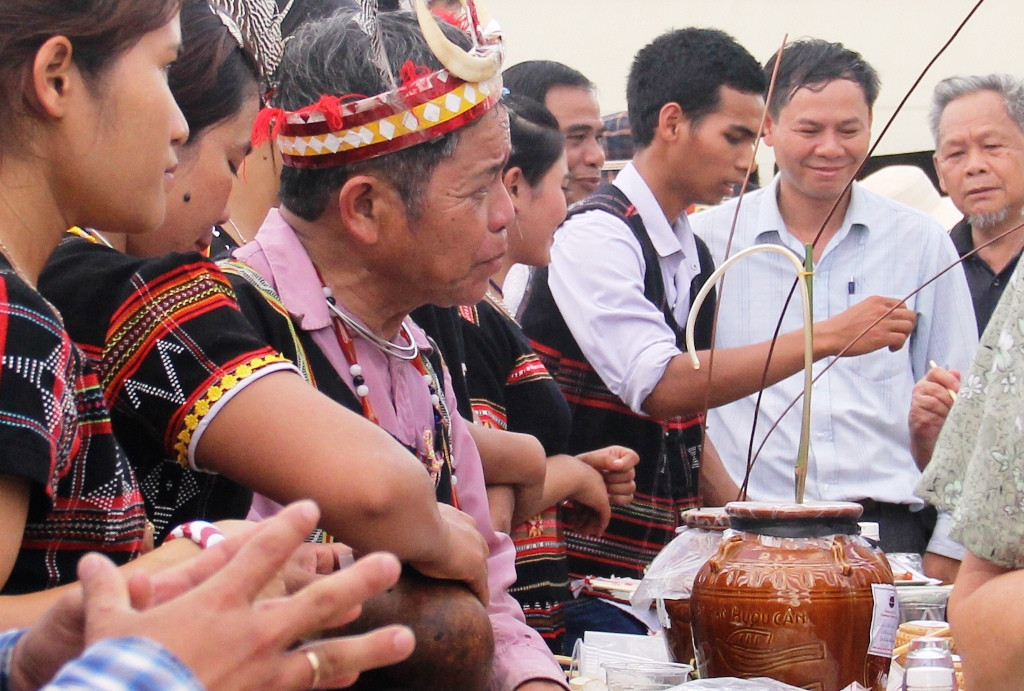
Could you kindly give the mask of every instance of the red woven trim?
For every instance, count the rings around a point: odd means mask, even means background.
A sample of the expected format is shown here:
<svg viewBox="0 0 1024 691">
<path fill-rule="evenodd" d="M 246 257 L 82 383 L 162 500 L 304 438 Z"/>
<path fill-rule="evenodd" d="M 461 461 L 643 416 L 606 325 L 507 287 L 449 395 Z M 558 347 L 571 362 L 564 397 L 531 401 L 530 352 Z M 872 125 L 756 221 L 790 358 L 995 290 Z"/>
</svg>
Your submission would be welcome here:
<svg viewBox="0 0 1024 691">
<path fill-rule="evenodd" d="M 356 110 L 363 101 L 341 104 L 339 110 L 344 129 L 349 129 L 382 119 L 414 108 L 450 92 L 466 83 L 462 80 L 450 75 L 446 81 L 442 81 L 433 74 L 421 79 L 415 88 L 401 88 L 390 98 L 378 97 L 380 104 L 364 109 Z M 296 123 L 285 120 L 280 126 L 277 133 L 283 136 L 314 136 L 334 132 L 342 128 L 330 122 L 331 117 L 321 121 Z"/>
<path fill-rule="evenodd" d="M 305 169 L 318 169 L 354 163 L 397 151 L 425 142 L 462 127 L 478 119 L 492 108 L 501 96 L 500 90 L 495 90 L 485 100 L 458 116 L 427 129 L 400 136 L 389 141 L 340 152 L 315 156 L 297 156 L 282 154 L 283 163 L 289 167 Z"/>
<path fill-rule="evenodd" d="M 440 70 L 431 73 L 428 68 L 407 61 L 401 68 L 402 86 L 391 93 L 370 97 L 360 94 L 349 94 L 341 96 L 323 95 L 317 102 L 291 112 L 270 106 L 265 107 L 258 113 L 253 125 L 251 139 L 253 147 L 257 147 L 267 140 L 275 139 L 283 133 L 289 136 L 314 136 L 352 127 L 356 127 L 409 109 L 453 90 L 465 82 L 449 74 L 447 80 L 440 80 Z M 307 118 L 318 111 L 325 119 L 308 123 Z M 288 117 L 301 117 L 304 122 L 288 123 Z"/>
</svg>

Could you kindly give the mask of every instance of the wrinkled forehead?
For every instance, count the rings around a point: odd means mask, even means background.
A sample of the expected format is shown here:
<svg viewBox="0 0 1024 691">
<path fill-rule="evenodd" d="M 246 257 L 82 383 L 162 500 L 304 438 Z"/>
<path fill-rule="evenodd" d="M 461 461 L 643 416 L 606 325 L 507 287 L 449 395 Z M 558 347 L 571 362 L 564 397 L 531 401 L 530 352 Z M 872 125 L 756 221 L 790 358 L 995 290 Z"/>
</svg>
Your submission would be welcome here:
<svg viewBox="0 0 1024 691">
<path fill-rule="evenodd" d="M 603 129 L 603 123 L 597 98 L 593 89 L 587 87 L 560 85 L 555 85 L 546 92 L 544 99 L 544 104 L 555 117 L 563 131 L 567 131 L 572 128 L 583 129 Z"/>
<path fill-rule="evenodd" d="M 1014 119 L 1004 96 L 996 91 L 981 90 L 965 94 L 949 101 L 942 110 L 938 124 L 938 141 L 940 145 L 948 139 L 965 136 L 969 134 L 980 135 L 987 133 L 1003 132 L 1016 134 L 1024 137 L 1024 128 L 1021 123 Z"/>
<path fill-rule="evenodd" d="M 507 108 L 499 103 L 496 107 L 472 123 L 460 129 L 458 143 L 452 158 L 452 165 L 468 177 L 481 175 L 488 176 L 496 172 L 500 173 L 507 161 L 511 151 L 510 128 Z"/>
</svg>

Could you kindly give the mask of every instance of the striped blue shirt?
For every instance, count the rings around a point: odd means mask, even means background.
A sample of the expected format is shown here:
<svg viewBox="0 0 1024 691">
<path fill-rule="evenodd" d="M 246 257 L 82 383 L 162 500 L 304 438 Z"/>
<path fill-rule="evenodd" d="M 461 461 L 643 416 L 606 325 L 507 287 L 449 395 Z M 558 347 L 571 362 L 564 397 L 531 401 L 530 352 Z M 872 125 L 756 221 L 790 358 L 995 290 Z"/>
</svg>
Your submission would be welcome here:
<svg viewBox="0 0 1024 691">
<path fill-rule="evenodd" d="M 81 656 L 67 663 L 48 684 L 42 687 L 42 691 L 98 690 L 103 691 L 202 691 L 203 687 L 188 668 L 158 644 L 147 639 L 134 637 L 103 640 L 90 646 Z M 25 631 L 17 630 L 0 634 L 0 691 L 8 691 L 10 674 L 15 646 Z"/>
</svg>

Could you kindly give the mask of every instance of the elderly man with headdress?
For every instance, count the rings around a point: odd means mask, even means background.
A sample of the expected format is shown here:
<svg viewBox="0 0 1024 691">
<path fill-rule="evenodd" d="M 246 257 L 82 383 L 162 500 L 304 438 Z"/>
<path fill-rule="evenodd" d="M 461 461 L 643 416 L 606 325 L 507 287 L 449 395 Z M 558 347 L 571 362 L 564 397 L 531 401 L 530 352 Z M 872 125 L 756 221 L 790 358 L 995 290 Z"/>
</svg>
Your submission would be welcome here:
<svg viewBox="0 0 1024 691">
<path fill-rule="evenodd" d="M 410 12 L 347 12 L 304 27 L 288 42 L 273 103 L 256 122 L 256 137 L 273 135 L 284 160 L 279 209 L 271 211 L 255 239 L 237 250 L 228 266 L 243 310 L 274 346 L 291 356 L 319 389 L 383 427 L 419 458 L 434 481 L 439 501 L 453 504 L 474 517 L 489 546 L 490 613 L 495 645 L 491 689 L 564 688 L 564 676 L 539 636 L 525 624 L 521 610 L 506 590 L 515 580 L 513 543 L 491 528 L 480 459 L 465 422 L 457 413 L 448 375 L 436 350 L 407 314 L 427 302 L 447 306 L 480 300 L 506 249 L 505 226 L 514 212 L 500 177 L 510 150 L 507 113 L 499 103 L 501 45 L 475 23 L 471 38 L 449 26 L 440 27 L 421 4 L 419 22 Z M 258 499 L 254 511 L 274 510 Z"/>
</svg>

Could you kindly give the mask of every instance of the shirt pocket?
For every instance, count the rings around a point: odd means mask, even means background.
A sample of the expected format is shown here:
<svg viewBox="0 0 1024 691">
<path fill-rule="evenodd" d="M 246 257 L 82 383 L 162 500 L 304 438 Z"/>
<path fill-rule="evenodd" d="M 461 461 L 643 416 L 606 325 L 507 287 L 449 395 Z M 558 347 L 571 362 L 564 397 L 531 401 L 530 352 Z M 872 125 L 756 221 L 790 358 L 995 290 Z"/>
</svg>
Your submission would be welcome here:
<svg viewBox="0 0 1024 691">
<path fill-rule="evenodd" d="M 904 373 L 909 366 L 906 353 L 907 343 L 900 350 L 892 352 L 886 346 L 870 353 L 853 357 L 843 358 L 843 365 L 852 373 L 859 378 L 873 382 L 884 382 Z"/>
</svg>

